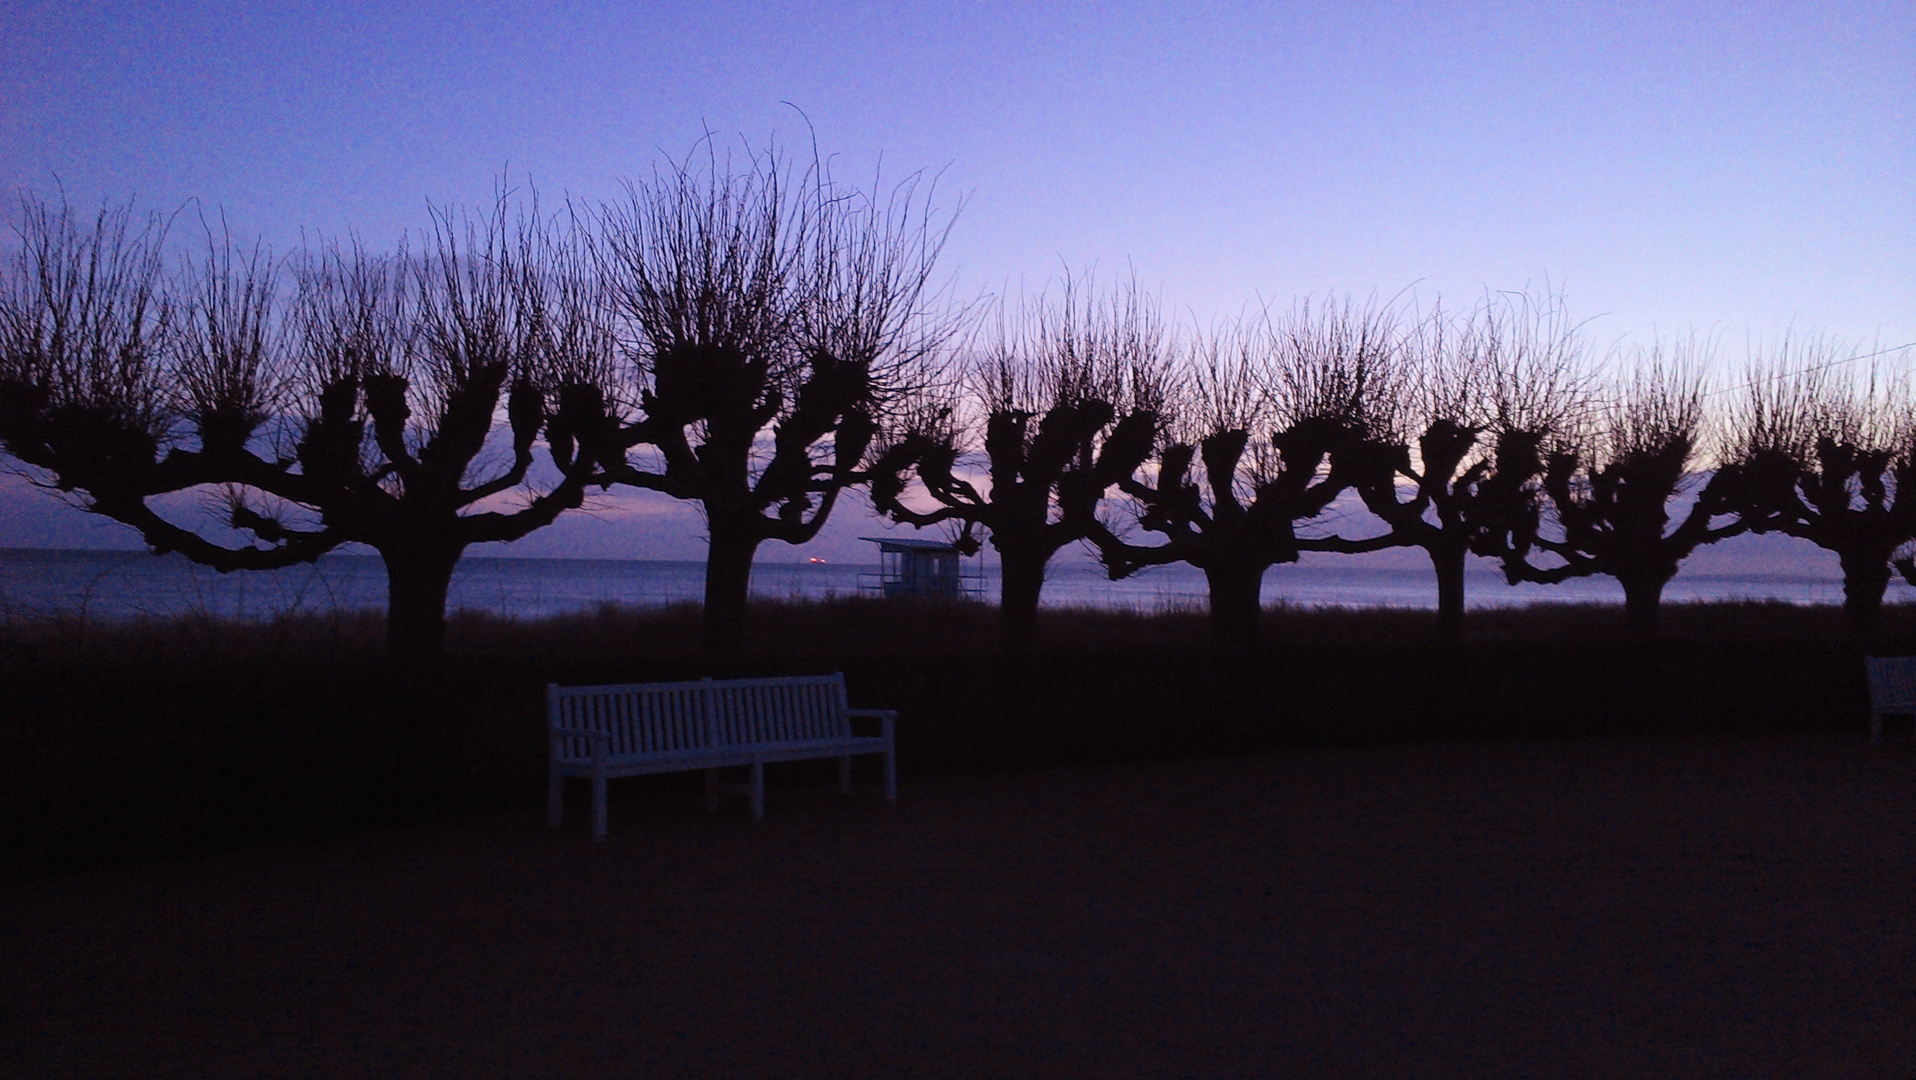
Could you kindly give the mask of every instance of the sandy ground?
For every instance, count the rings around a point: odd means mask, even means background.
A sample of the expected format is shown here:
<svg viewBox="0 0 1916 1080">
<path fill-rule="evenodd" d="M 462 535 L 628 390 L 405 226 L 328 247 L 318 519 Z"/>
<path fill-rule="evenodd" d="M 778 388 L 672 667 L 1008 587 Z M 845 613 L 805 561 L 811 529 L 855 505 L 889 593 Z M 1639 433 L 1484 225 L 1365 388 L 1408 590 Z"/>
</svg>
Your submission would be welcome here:
<svg viewBox="0 0 1916 1080">
<path fill-rule="evenodd" d="M 708 819 L 694 790 L 629 780 L 614 801 L 612 838 L 596 846 L 583 834 L 584 789 L 573 789 L 567 829 L 551 835 L 533 813 L 499 815 L 310 846 L 0 885 L 0 1070 L 14 1075 L 905 1076 L 1916 1076 L 1916 755 L 1847 738 L 1776 738 L 1407 746 L 912 781 L 889 809 L 865 786 L 848 799 L 774 775 L 767 821 L 750 823 L 739 799 Z"/>
</svg>

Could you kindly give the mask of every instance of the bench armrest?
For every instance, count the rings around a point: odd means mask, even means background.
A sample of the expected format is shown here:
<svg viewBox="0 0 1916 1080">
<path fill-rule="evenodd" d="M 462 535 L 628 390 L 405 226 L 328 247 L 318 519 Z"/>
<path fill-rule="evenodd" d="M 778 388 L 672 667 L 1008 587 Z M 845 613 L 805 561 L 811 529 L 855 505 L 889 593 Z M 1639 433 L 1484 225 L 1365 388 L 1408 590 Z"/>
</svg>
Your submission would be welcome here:
<svg viewBox="0 0 1916 1080">
<path fill-rule="evenodd" d="M 847 708 L 846 712 L 847 718 L 858 719 L 877 719 L 881 721 L 882 738 L 894 738 L 894 724 L 897 714 L 897 710 L 887 709 L 851 709 Z"/>
</svg>

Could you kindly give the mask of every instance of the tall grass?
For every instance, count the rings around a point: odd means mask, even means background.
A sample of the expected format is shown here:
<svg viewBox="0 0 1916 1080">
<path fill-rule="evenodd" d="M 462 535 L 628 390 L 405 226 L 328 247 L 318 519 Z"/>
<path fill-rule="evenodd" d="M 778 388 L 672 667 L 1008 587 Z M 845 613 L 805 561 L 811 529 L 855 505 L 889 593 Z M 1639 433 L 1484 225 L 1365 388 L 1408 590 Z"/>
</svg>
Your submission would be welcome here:
<svg viewBox="0 0 1916 1080">
<path fill-rule="evenodd" d="M 1213 654 L 1202 612 L 1044 611 L 1033 652 L 1008 657 L 997 650 L 996 610 L 977 604 L 901 604 L 861 598 L 757 606 L 745 649 L 719 664 L 697 652 L 698 608 L 610 609 L 534 621 L 466 613 L 453 618 L 445 656 L 430 666 L 394 667 L 384 654 L 379 616 L 300 616 L 247 624 L 196 618 L 111 625 L 17 619 L 0 629 L 0 865 L 14 872 L 102 859 L 180 855 L 538 801 L 544 778 L 543 685 L 845 670 L 854 705 L 899 708 L 901 765 L 907 775 L 1017 768 L 1060 762 L 1262 751 L 1289 746 L 1397 740 L 1788 730 L 1861 730 L 1867 709 L 1857 648 L 1845 637 L 1841 609 L 1768 603 L 1672 605 L 1656 645 L 1626 641 L 1619 607 L 1566 605 L 1473 612 L 1461 646 L 1432 642 L 1432 612 L 1277 608 L 1265 611 L 1264 646 L 1251 654 Z M 1916 651 L 1916 607 L 1889 608 L 1883 651 Z"/>
<path fill-rule="evenodd" d="M 974 602 L 908 602 L 862 597 L 842 597 L 819 601 L 757 602 L 742 652 L 747 656 L 826 657 L 858 655 L 989 654 L 999 647 L 996 607 Z M 695 659 L 700 612 L 696 603 L 659 608 L 629 608 L 610 605 L 579 614 L 528 620 L 467 611 L 454 616 L 449 643 L 453 651 L 556 646 L 563 652 Z M 1035 642 L 1039 652 L 1121 649 L 1207 650 L 1212 646 L 1204 607 L 1168 604 L 1152 611 L 1085 607 L 1048 607 L 1041 610 Z M 1778 601 L 1667 603 L 1660 635 L 1667 644 L 1799 641 L 1841 646 L 1851 640 L 1839 606 L 1798 606 Z M 1261 633 L 1266 651 L 1300 643 L 1423 644 L 1432 640 L 1437 614 L 1423 609 L 1319 607 L 1275 605 L 1263 609 Z M 1550 604 L 1472 610 L 1467 623 L 1468 644 L 1549 642 L 1568 646 L 1628 639 L 1619 604 Z M 1916 604 L 1887 608 L 1884 643 L 1916 642 Z"/>
</svg>

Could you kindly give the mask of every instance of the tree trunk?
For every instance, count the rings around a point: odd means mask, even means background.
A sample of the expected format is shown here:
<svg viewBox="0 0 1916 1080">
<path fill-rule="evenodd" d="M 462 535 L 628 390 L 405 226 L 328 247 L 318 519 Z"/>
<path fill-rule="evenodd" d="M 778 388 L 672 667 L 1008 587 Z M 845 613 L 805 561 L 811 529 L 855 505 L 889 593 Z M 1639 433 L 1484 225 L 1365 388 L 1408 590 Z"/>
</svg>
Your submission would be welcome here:
<svg viewBox="0 0 1916 1080">
<path fill-rule="evenodd" d="M 380 549 L 388 577 L 387 651 L 395 656 L 432 656 L 440 650 L 446 630 L 446 610 L 450 579 L 461 554 L 461 547 L 446 549 L 407 548 Z"/>
<path fill-rule="evenodd" d="M 1209 590 L 1210 622 L 1214 645 L 1225 651 L 1249 651 L 1257 644 L 1260 630 L 1262 577 L 1266 566 L 1219 560 L 1204 568 Z"/>
<path fill-rule="evenodd" d="M 1854 639 L 1866 643 L 1873 641 L 1880 627 L 1883 597 L 1892 572 L 1887 557 L 1877 552 L 1864 553 L 1841 553 L 1841 563 L 1844 574 L 1845 612 L 1850 633 Z"/>
<path fill-rule="evenodd" d="M 1663 576 L 1620 578 L 1626 596 L 1626 630 L 1631 637 L 1641 639 L 1653 639 L 1657 632 L 1662 590 L 1669 579 Z"/>
<path fill-rule="evenodd" d="M 753 558 L 760 539 L 747 531 L 723 527 L 715 520 L 710 529 L 702 622 L 702 646 L 709 655 L 735 654 L 742 646 Z"/>
<path fill-rule="evenodd" d="M 1004 551 L 1001 547 L 1001 598 L 1000 602 L 1001 644 L 1006 651 L 1024 651 L 1032 646 L 1035 634 L 1035 624 L 1049 553 L 1040 551 Z"/>
<path fill-rule="evenodd" d="M 1426 549 L 1435 573 L 1438 591 L 1438 608 L 1437 631 L 1440 638 L 1447 641 L 1462 640 L 1464 628 L 1466 549 L 1460 547 L 1455 550 L 1432 547 Z"/>
</svg>

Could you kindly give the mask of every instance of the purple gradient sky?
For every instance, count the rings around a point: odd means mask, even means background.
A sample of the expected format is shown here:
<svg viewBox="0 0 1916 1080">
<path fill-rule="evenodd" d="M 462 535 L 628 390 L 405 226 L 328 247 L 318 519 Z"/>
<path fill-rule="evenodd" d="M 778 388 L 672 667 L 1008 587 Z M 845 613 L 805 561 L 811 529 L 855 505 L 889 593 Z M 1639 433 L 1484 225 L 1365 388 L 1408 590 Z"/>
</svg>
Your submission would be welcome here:
<svg viewBox="0 0 1916 1080">
<path fill-rule="evenodd" d="M 502 165 L 532 176 L 546 195 L 605 196 L 664 153 L 683 154 L 707 127 L 728 139 L 804 141 L 803 107 L 843 178 L 942 168 L 941 191 L 968 199 L 947 255 L 962 295 L 1074 268 L 1135 269 L 1173 308 L 1205 322 L 1251 301 L 1333 289 L 1389 296 L 1409 285 L 1456 300 L 1551 279 L 1603 341 L 1696 329 L 1721 333 L 1734 360 L 1747 337 L 1805 328 L 1892 346 L 1916 340 L 1916 4 L 1747 5 L 1075 5 L 523 4 L 350 11 L 336 5 L 11 3 L 0 8 L 0 185 L 51 191 L 55 176 L 80 203 L 135 194 L 163 208 L 195 196 L 224 206 L 231 222 L 289 247 L 302 227 L 387 242 L 424 221 L 426 201 L 482 201 Z M 0 504 L 16 520 L 26 505 L 5 484 Z M 30 543 L 18 523 L 0 528 L 0 544 Z"/>
</svg>

